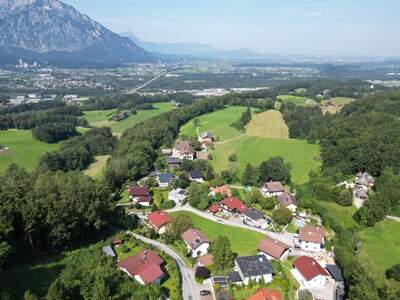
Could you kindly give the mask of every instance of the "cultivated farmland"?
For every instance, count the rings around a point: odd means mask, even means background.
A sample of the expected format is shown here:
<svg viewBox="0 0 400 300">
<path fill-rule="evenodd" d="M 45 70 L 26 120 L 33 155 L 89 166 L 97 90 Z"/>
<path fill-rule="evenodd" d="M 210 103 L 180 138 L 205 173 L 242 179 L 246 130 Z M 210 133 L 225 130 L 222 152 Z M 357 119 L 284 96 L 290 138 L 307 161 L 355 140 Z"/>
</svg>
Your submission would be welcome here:
<svg viewBox="0 0 400 300">
<path fill-rule="evenodd" d="M 252 136 L 263 137 L 278 138 L 282 138 L 284 139 L 289 137 L 289 133 L 288 128 L 280 112 L 276 110 L 271 110 L 257 114 L 253 114 L 252 119 L 246 127 L 246 131 L 247 135 Z"/>
</svg>

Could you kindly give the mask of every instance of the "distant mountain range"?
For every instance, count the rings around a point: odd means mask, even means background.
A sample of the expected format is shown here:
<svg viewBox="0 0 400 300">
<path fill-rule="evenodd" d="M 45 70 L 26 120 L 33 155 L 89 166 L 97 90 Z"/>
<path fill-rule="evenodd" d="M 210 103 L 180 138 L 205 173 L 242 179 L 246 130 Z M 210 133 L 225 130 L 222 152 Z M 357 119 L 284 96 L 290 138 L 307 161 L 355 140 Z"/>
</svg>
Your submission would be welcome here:
<svg viewBox="0 0 400 300">
<path fill-rule="evenodd" d="M 125 32 L 120 34 L 121 36 L 128 37 L 132 41 L 144 49 L 156 55 L 158 54 L 165 55 L 200 58 L 219 59 L 234 59 L 243 60 L 264 58 L 264 56 L 256 52 L 246 49 L 221 50 L 205 44 L 195 43 L 160 43 L 144 41 L 140 40 L 133 32 Z"/>
<path fill-rule="evenodd" d="M 130 38 L 122 37 L 82 14 L 71 6 L 57 0 L 0 0 L 0 63 L 16 63 L 19 58 L 29 61 L 35 61 L 67 65 L 115 65 L 136 62 L 155 62 L 155 57 L 137 45 Z"/>
</svg>

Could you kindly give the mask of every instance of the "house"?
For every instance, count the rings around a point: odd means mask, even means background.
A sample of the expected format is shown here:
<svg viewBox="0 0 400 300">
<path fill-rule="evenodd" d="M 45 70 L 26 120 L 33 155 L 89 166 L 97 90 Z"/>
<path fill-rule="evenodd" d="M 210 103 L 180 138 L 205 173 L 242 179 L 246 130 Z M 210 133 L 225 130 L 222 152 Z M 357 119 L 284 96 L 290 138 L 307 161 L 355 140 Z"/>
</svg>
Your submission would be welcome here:
<svg viewBox="0 0 400 300">
<path fill-rule="evenodd" d="M 182 204 L 184 200 L 188 197 L 188 192 L 185 190 L 180 188 L 176 188 L 178 189 L 171 190 L 168 195 L 168 200 L 173 201 L 177 204 Z"/>
<path fill-rule="evenodd" d="M 245 285 L 248 285 L 250 280 L 258 282 L 263 278 L 266 284 L 272 282 L 273 269 L 271 264 L 264 255 L 257 255 L 253 256 L 239 257 L 235 258 L 235 270 L 239 273 L 242 280 Z"/>
<path fill-rule="evenodd" d="M 208 209 L 209 212 L 213 214 L 215 214 L 220 211 L 220 205 L 217 203 L 213 203 Z"/>
<path fill-rule="evenodd" d="M 326 264 L 326 269 L 333 279 L 335 280 L 336 284 L 336 298 L 337 300 L 344 299 L 345 297 L 345 283 L 343 275 L 341 270 L 337 265 L 333 265 L 329 264 L 327 266 Z"/>
<path fill-rule="evenodd" d="M 260 190 L 262 194 L 266 197 L 276 197 L 284 193 L 284 189 L 282 183 L 277 181 L 272 181 L 268 182 L 264 182 Z"/>
<path fill-rule="evenodd" d="M 180 165 L 181 165 L 182 161 L 180 158 L 176 157 L 169 157 L 167 160 L 167 164 L 169 169 L 172 170 L 174 170 L 179 169 Z"/>
<path fill-rule="evenodd" d="M 366 172 L 361 172 L 357 173 L 355 181 L 355 188 L 358 189 L 363 189 L 367 191 L 373 187 L 375 182 L 374 178 L 368 173 Z"/>
<path fill-rule="evenodd" d="M 299 233 L 298 242 L 301 249 L 307 251 L 316 252 L 321 251 L 324 247 L 325 237 L 325 233 L 326 235 L 324 228 L 323 228 L 319 226 L 307 225 L 299 229 Z"/>
<path fill-rule="evenodd" d="M 297 200 L 295 196 L 289 193 L 285 192 L 284 192 L 277 197 L 278 202 L 280 207 L 283 207 L 288 209 L 295 213 L 297 209 Z"/>
<path fill-rule="evenodd" d="M 116 255 L 113 249 L 110 245 L 108 245 L 104 247 L 103 246 L 102 250 L 105 255 L 108 256 L 115 258 L 116 256 Z"/>
<path fill-rule="evenodd" d="M 246 205 L 244 205 L 240 199 L 235 197 L 228 197 L 226 198 L 220 202 L 220 205 L 221 209 L 225 211 L 226 213 L 231 214 L 236 213 L 243 214 L 247 209 Z"/>
<path fill-rule="evenodd" d="M 150 206 L 152 202 L 152 198 L 149 191 L 150 190 L 146 187 L 136 186 L 129 188 L 129 197 L 133 203 L 138 204 L 140 204 L 142 206 Z"/>
<path fill-rule="evenodd" d="M 142 250 L 139 254 L 127 258 L 118 263 L 118 268 L 140 283 L 142 285 L 147 285 L 153 283 L 160 283 L 161 280 L 165 275 L 161 267 L 164 261 L 158 254 L 153 251 L 149 250 Z"/>
<path fill-rule="evenodd" d="M 232 197 L 232 192 L 229 186 L 230 185 L 224 185 L 222 186 L 221 186 L 213 188 L 210 189 L 210 195 L 214 197 L 218 194 L 221 194 L 222 197 Z"/>
<path fill-rule="evenodd" d="M 231 284 L 243 285 L 243 281 L 241 276 L 239 272 L 238 271 L 228 272 L 228 282 Z"/>
<path fill-rule="evenodd" d="M 189 171 L 189 177 L 190 181 L 199 183 L 203 183 L 204 181 L 202 172 L 197 170 L 191 170 L 193 171 Z"/>
<path fill-rule="evenodd" d="M 207 254 L 203 256 L 202 256 L 197 259 L 197 266 L 201 266 L 206 267 L 211 266 L 213 263 L 214 256 L 211 254 Z"/>
<path fill-rule="evenodd" d="M 192 258 L 196 258 L 200 256 L 206 255 L 208 253 L 208 249 L 210 245 L 210 240 L 200 231 L 196 229 L 188 229 L 188 230 L 184 232 L 181 236 L 181 237 L 184 241 L 187 247 L 189 253 L 191 253 Z"/>
<path fill-rule="evenodd" d="M 271 290 L 266 288 L 261 288 L 253 295 L 246 299 L 249 300 L 281 300 L 281 293 L 278 291 Z"/>
<path fill-rule="evenodd" d="M 207 140 L 211 141 L 211 143 L 214 139 L 214 135 L 211 132 L 207 131 L 202 133 L 201 134 L 200 136 L 202 141 Z"/>
<path fill-rule="evenodd" d="M 165 156 L 168 156 L 172 155 L 172 149 L 168 149 L 166 148 L 161 150 L 161 154 Z"/>
<path fill-rule="evenodd" d="M 263 213 L 254 208 L 248 208 L 242 215 L 242 219 L 244 223 L 257 228 L 261 228 L 263 229 L 267 228 L 267 227 L 270 222 L 270 220 L 265 217 Z"/>
<path fill-rule="evenodd" d="M 268 237 L 269 238 L 264 238 L 259 244 L 258 249 L 259 253 L 257 254 L 266 256 L 269 260 L 273 259 L 278 260 L 282 260 L 286 258 L 288 256 L 289 252 L 289 246 L 275 239 L 272 239 Z"/>
<path fill-rule="evenodd" d="M 175 147 L 172 151 L 172 157 L 176 157 L 181 159 L 194 160 L 195 158 L 195 152 L 189 141 L 185 140 L 178 142 L 175 146 Z"/>
<path fill-rule="evenodd" d="M 294 261 L 293 264 L 292 274 L 296 280 L 300 285 L 300 289 L 320 288 L 325 286 L 326 280 L 330 277 L 329 274 L 314 258 L 306 256 L 301 256 Z"/>
<path fill-rule="evenodd" d="M 170 221 L 170 217 L 168 213 L 167 212 L 159 211 L 156 211 L 149 213 L 147 217 L 149 223 L 154 230 L 159 234 L 164 234 L 166 231 L 166 226 Z"/>
<path fill-rule="evenodd" d="M 157 176 L 156 180 L 160 188 L 161 187 L 167 187 L 173 182 L 174 178 L 174 176 L 172 174 L 168 173 L 162 173 Z"/>
</svg>

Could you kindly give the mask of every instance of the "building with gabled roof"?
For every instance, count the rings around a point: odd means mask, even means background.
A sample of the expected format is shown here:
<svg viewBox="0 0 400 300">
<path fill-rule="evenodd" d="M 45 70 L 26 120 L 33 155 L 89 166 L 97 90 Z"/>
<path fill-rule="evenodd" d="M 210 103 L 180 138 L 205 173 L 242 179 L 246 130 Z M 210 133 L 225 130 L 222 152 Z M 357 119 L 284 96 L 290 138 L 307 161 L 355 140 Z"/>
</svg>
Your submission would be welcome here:
<svg viewBox="0 0 400 300">
<path fill-rule="evenodd" d="M 272 290 L 265 288 L 261 288 L 253 295 L 246 299 L 247 300 L 281 300 L 281 293 L 278 291 Z"/>
<path fill-rule="evenodd" d="M 156 211 L 149 213 L 147 216 L 148 221 L 152 228 L 159 234 L 164 234 L 166 231 L 166 226 L 170 221 L 171 219 L 168 213 L 163 211 Z"/>
<path fill-rule="evenodd" d="M 268 260 L 264 255 L 256 255 L 254 256 L 236 257 L 234 263 L 235 261 L 235 269 L 240 275 L 244 284 L 247 286 L 250 280 L 258 282 L 263 278 L 265 283 L 269 283 L 272 282 L 272 276 L 274 272 L 271 264 Z"/>
<path fill-rule="evenodd" d="M 260 255 L 265 255 L 269 260 L 273 259 L 278 260 L 282 260 L 288 256 L 290 247 L 287 245 L 275 239 L 274 239 L 267 237 L 262 240 L 259 244 L 258 249 Z"/>
<path fill-rule="evenodd" d="M 244 204 L 242 202 L 239 198 L 233 197 L 228 197 L 224 199 L 220 202 L 220 204 L 221 208 L 230 213 L 238 213 L 242 214 L 247 210 L 247 206 Z"/>
<path fill-rule="evenodd" d="M 210 241 L 200 230 L 194 229 L 188 229 L 188 230 L 184 232 L 181 236 L 187 247 L 189 253 L 191 253 L 192 258 L 196 258 L 200 256 L 206 255 L 208 253 L 208 249 L 210 245 Z"/>
<path fill-rule="evenodd" d="M 210 195 L 215 197 L 218 193 L 219 194 L 223 197 L 232 197 L 232 192 L 229 185 L 222 185 L 222 186 L 211 188 L 210 189 Z"/>
<path fill-rule="evenodd" d="M 134 204 L 139 204 L 143 206 L 147 207 L 151 205 L 153 200 L 147 187 L 138 186 L 134 186 L 129 189 L 129 197 Z"/>
<path fill-rule="evenodd" d="M 316 252 L 321 251 L 324 247 L 326 233 L 324 228 L 320 226 L 307 225 L 302 228 L 299 229 L 298 240 L 301 249 L 307 251 Z"/>
<path fill-rule="evenodd" d="M 277 181 L 272 181 L 268 182 L 264 182 L 260 190 L 262 194 L 266 197 L 277 197 L 283 193 L 284 193 L 284 188 L 281 182 Z"/>
<path fill-rule="evenodd" d="M 329 274 L 314 258 L 306 256 L 301 256 L 294 261 L 293 264 L 292 274 L 296 280 L 300 285 L 300 289 L 320 288 L 324 286 L 327 280 L 330 276 Z"/>
<path fill-rule="evenodd" d="M 270 223 L 270 219 L 265 217 L 263 213 L 258 210 L 254 208 L 248 208 L 242 215 L 242 219 L 244 223 L 254 227 L 259 228 L 265 229 L 267 228 L 269 223 Z"/>
<path fill-rule="evenodd" d="M 179 158 L 183 160 L 185 159 L 190 160 L 194 160 L 195 156 L 195 152 L 192 146 L 188 140 L 182 140 L 177 143 L 172 151 L 172 155 L 170 156 Z"/>
<path fill-rule="evenodd" d="M 278 202 L 280 207 L 287 208 L 293 212 L 296 212 L 298 206 L 296 197 L 290 193 L 284 192 L 277 197 Z"/>
</svg>

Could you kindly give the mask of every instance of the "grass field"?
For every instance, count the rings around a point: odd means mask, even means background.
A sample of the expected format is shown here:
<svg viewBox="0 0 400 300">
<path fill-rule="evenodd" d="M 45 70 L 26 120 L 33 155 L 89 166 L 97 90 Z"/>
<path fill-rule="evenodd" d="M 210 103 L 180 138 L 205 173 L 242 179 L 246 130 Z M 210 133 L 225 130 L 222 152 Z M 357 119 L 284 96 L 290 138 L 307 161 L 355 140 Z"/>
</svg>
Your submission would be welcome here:
<svg viewBox="0 0 400 300">
<path fill-rule="evenodd" d="M 353 216 L 356 211 L 357 210 L 355 206 L 344 207 L 337 204 L 333 202 L 321 201 L 319 201 L 319 204 L 323 205 L 329 212 L 329 213 L 339 224 L 345 228 L 349 228 L 347 229 L 353 228 L 358 226 L 358 224 L 354 221 Z"/>
<path fill-rule="evenodd" d="M 33 170 L 36 166 L 41 156 L 47 152 L 57 150 L 59 146 L 58 144 L 48 144 L 37 140 L 33 138 L 30 130 L 9 130 L 5 131 L 0 131 L 0 144 L 9 148 L 10 150 L 4 153 L 0 154 L 0 174 L 4 173 L 10 164 L 15 163 L 25 168 L 29 171 Z"/>
<path fill-rule="evenodd" d="M 380 283 L 382 283 L 384 279 L 384 274 L 385 270 L 396 264 L 400 263 L 400 224 L 394 221 L 386 220 L 378 223 L 373 227 L 367 228 L 360 233 L 359 236 L 362 241 L 361 251 L 359 255 L 360 261 L 369 272 L 371 276 L 375 278 Z"/>
<path fill-rule="evenodd" d="M 280 112 L 276 110 L 271 110 L 257 114 L 253 114 L 252 119 L 246 127 L 246 134 L 250 136 L 265 137 L 276 138 L 280 138 L 284 139 L 289 138 L 289 131 L 287 126 Z"/>
<path fill-rule="evenodd" d="M 85 112 L 85 117 L 88 121 L 90 125 L 98 127 L 104 127 L 106 126 L 111 127 L 112 131 L 116 134 L 121 134 L 127 129 L 133 127 L 137 123 L 171 110 L 173 109 L 172 103 L 156 103 L 152 105 L 157 109 L 149 110 L 139 110 L 136 115 L 130 115 L 127 119 L 117 122 L 108 120 L 112 115 L 115 110 L 105 110 L 103 111 L 99 110 L 93 111 L 89 111 Z"/>
<path fill-rule="evenodd" d="M 215 145 L 215 151 L 212 152 L 213 158 L 211 162 L 217 172 L 227 170 L 229 166 L 228 157 L 235 152 L 238 158 L 238 166 L 240 171 L 244 170 L 246 164 L 258 165 L 263 161 L 275 156 L 279 156 L 283 157 L 286 163 L 290 163 L 292 168 L 291 173 L 293 182 L 299 184 L 307 182 L 309 178 L 308 173 L 319 169 L 321 162 L 315 159 L 319 157 L 319 145 L 315 144 L 309 144 L 306 140 L 284 139 L 263 138 L 257 137 L 246 136 L 228 143 Z"/>
<path fill-rule="evenodd" d="M 354 99 L 347 97 L 336 97 L 328 100 L 324 100 L 320 102 L 323 104 L 326 104 L 328 102 L 335 103 L 333 104 L 339 105 L 343 105 L 351 103 Z"/>
<path fill-rule="evenodd" d="M 258 244 L 264 236 L 260 233 L 249 230 L 234 227 L 216 223 L 206 219 L 200 217 L 194 214 L 187 212 L 180 212 L 178 213 L 173 213 L 173 215 L 189 215 L 192 219 L 194 226 L 202 231 L 211 241 L 216 239 L 219 235 L 223 235 L 229 238 L 232 250 L 241 256 L 246 255 L 253 255 L 257 253 Z"/>
<path fill-rule="evenodd" d="M 110 156 L 111 155 L 103 155 L 101 156 L 96 156 L 95 158 L 95 162 L 90 165 L 84 172 L 84 174 L 93 178 L 97 178 L 102 172 L 103 169 L 106 165 L 107 161 Z"/>
<path fill-rule="evenodd" d="M 280 95 L 276 97 L 283 102 L 287 102 L 292 103 L 299 106 L 308 106 L 314 103 L 314 101 L 305 97 L 290 95 Z"/>
<path fill-rule="evenodd" d="M 232 106 L 215 112 L 203 115 L 200 118 L 199 116 L 200 122 L 199 132 L 210 131 L 222 141 L 228 139 L 238 136 L 242 133 L 229 125 L 231 124 L 239 119 L 241 115 L 246 109 L 245 107 Z M 197 136 L 195 127 L 193 121 L 191 121 L 186 124 L 182 126 L 180 134 L 183 135 L 196 137 Z"/>
</svg>

